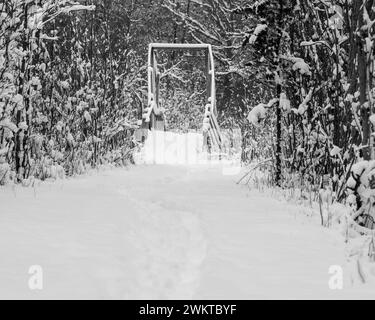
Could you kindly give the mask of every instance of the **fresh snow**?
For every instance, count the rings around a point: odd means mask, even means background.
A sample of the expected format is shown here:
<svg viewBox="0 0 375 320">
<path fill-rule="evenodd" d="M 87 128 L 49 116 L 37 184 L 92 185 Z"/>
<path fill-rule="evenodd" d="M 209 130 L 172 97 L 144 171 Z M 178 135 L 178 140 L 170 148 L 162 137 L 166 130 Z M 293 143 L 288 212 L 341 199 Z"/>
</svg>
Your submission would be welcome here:
<svg viewBox="0 0 375 320">
<path fill-rule="evenodd" d="M 261 121 L 265 118 L 266 114 L 266 109 L 264 104 L 258 104 L 250 111 L 247 118 L 251 124 L 252 123 L 255 126 L 259 126 Z"/>
<path fill-rule="evenodd" d="M 0 298 L 8 298 L 135 299 L 141 298 L 160 299 L 224 299 L 281 298 L 286 299 L 323 298 L 374 298 L 374 283 L 363 284 L 355 280 L 355 268 L 349 264 L 343 237 L 331 229 L 321 227 L 318 214 L 312 214 L 307 207 L 293 205 L 277 199 L 268 192 L 264 193 L 235 184 L 238 176 L 225 174 L 222 165 L 140 165 L 126 169 L 112 168 L 69 179 L 36 184 L 32 187 L 10 186 L 0 188 L 0 257 Z M 330 278 L 329 269 L 332 264 L 344 267 L 344 290 L 329 290 L 328 283 Z M 43 272 L 43 290 L 29 290 L 29 268 L 33 265 L 41 265 Z"/>
<path fill-rule="evenodd" d="M 250 38 L 249 41 L 250 44 L 254 44 L 256 41 L 260 33 L 266 30 L 268 26 L 265 24 L 258 24 Z"/>
<path fill-rule="evenodd" d="M 279 102 L 280 107 L 285 111 L 288 112 L 290 112 L 291 108 L 291 105 L 290 100 L 289 100 L 284 92 L 283 91 L 280 95 Z"/>
<path fill-rule="evenodd" d="M 330 155 L 333 157 L 339 155 L 342 149 L 337 146 L 334 145 L 332 149 L 330 151 Z"/>
</svg>

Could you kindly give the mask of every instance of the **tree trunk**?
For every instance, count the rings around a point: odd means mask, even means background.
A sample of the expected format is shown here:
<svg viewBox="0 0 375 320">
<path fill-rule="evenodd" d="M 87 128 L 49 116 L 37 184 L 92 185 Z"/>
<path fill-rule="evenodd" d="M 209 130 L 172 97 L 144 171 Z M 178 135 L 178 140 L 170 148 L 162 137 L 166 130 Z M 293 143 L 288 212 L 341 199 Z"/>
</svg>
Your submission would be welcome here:
<svg viewBox="0 0 375 320">
<path fill-rule="evenodd" d="M 15 161 L 17 177 L 17 180 L 21 182 L 24 177 L 25 171 L 25 153 L 26 131 L 19 128 L 15 136 Z M 20 72 L 22 76 L 19 81 L 18 94 L 23 96 L 23 108 L 19 108 L 16 113 L 16 122 L 17 126 L 24 121 L 24 108 L 26 108 L 27 99 L 24 96 L 25 95 L 24 88 L 25 81 L 27 81 L 26 76 L 27 78 L 27 65 L 26 60 L 29 56 L 23 56 Z M 25 30 L 27 29 L 28 15 L 28 5 L 26 2 L 24 5 L 24 22 L 23 22 Z M 23 51 L 27 53 L 28 47 L 28 36 L 25 32 L 23 42 Z"/>
<path fill-rule="evenodd" d="M 358 67 L 359 85 L 360 101 L 361 109 L 362 129 L 363 139 L 362 137 L 363 157 L 366 160 L 370 160 L 371 156 L 370 141 L 370 127 L 369 118 L 370 112 L 368 104 L 367 91 L 367 70 L 366 53 L 364 50 L 363 38 L 360 29 L 364 22 L 363 11 L 362 7 L 359 12 L 358 23 L 358 34 L 357 38 L 358 56 Z"/>
<path fill-rule="evenodd" d="M 280 103 L 276 104 L 276 143 L 275 158 L 275 162 L 276 170 L 275 175 L 276 185 L 279 186 L 281 185 L 281 114 Z M 281 91 L 281 85 L 277 83 L 277 90 L 276 88 L 277 96 L 280 97 Z"/>
<path fill-rule="evenodd" d="M 276 103 L 276 135 L 275 158 L 275 168 L 276 166 L 275 175 L 275 181 L 277 186 L 281 186 L 281 118 L 281 114 L 280 103 Z M 279 28 L 283 31 L 283 1 L 279 0 Z M 281 44 L 283 33 L 281 30 L 279 36 L 279 41 L 277 51 L 277 58 L 278 72 L 282 72 L 279 67 L 280 61 L 279 57 L 281 48 Z M 276 96 L 280 99 L 281 89 L 282 91 L 281 84 L 278 79 L 276 86 Z M 280 73 L 278 78 L 282 78 Z"/>
</svg>

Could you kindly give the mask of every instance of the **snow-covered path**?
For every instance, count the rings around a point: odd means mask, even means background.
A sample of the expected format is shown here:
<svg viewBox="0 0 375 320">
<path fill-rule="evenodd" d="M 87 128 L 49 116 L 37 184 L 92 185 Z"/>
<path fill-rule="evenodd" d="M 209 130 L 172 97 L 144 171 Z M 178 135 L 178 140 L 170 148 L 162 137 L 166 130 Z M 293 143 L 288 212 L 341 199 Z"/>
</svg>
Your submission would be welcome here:
<svg viewBox="0 0 375 320">
<path fill-rule="evenodd" d="M 108 170 L 68 180 L 44 183 L 34 188 L 6 187 L 0 188 L 0 298 L 60 298 L 137 299 L 141 298 L 180 299 L 322 298 L 371 298 L 368 287 L 345 287 L 341 291 L 328 289 L 328 270 L 331 265 L 345 266 L 344 242 L 334 232 L 320 227 L 318 216 L 308 217 L 300 213 L 298 208 L 235 184 L 236 177 L 223 175 L 219 167 L 190 167 L 157 165 Z M 28 286 L 30 265 L 40 265 L 43 270 L 43 290 L 30 290 Z"/>
</svg>

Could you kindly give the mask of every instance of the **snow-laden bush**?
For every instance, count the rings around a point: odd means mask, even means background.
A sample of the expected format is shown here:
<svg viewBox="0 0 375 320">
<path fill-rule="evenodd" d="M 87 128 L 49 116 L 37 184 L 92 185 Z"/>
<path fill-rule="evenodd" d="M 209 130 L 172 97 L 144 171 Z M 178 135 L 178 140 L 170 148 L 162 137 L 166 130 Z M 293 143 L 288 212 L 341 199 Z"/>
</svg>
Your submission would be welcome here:
<svg viewBox="0 0 375 320">
<path fill-rule="evenodd" d="M 250 38 L 249 39 L 249 44 L 254 44 L 256 41 L 260 33 L 266 30 L 267 29 L 267 25 L 265 24 L 258 24 L 254 30 L 254 31 Z"/>
<path fill-rule="evenodd" d="M 0 161 L 0 185 L 4 185 L 9 181 L 10 173 L 10 168 L 9 164 L 4 162 L 2 164 Z"/>
<path fill-rule="evenodd" d="M 248 119 L 253 125 L 258 126 L 259 126 L 261 122 L 266 116 L 266 109 L 264 104 L 260 104 L 256 106 L 249 112 L 248 117 Z"/>
<path fill-rule="evenodd" d="M 368 215 L 374 219 L 375 219 L 375 160 L 370 161 L 361 161 L 353 165 L 351 170 L 351 174 L 346 184 L 348 192 L 348 197 L 347 202 L 353 207 L 355 207 L 356 214 L 355 215 L 360 225 L 365 225 L 367 221 L 363 221 L 363 217 Z M 375 227 L 375 225 L 371 227 Z"/>
</svg>

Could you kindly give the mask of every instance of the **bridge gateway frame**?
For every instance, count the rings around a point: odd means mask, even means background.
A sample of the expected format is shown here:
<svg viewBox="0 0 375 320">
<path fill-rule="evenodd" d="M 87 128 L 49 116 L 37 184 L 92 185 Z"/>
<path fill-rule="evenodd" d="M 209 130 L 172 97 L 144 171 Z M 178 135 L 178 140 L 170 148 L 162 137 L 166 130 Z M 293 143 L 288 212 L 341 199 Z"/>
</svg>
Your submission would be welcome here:
<svg viewBox="0 0 375 320">
<path fill-rule="evenodd" d="M 165 43 L 150 43 L 148 51 L 148 97 L 147 106 L 142 108 L 142 128 L 147 130 L 165 130 L 165 120 L 163 110 L 160 106 L 159 102 L 160 94 L 160 74 L 157 61 L 157 51 L 164 50 L 200 50 L 205 52 L 206 68 L 206 85 L 207 99 L 204 112 L 203 128 L 204 146 L 217 145 L 221 151 L 222 139 L 219 126 L 217 120 L 216 97 L 215 74 L 214 62 L 211 44 L 187 44 Z"/>
</svg>

